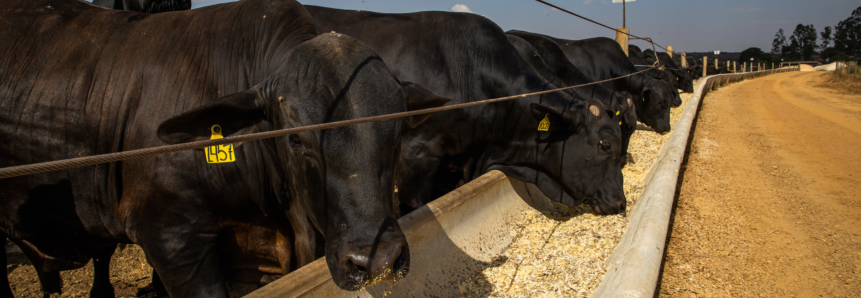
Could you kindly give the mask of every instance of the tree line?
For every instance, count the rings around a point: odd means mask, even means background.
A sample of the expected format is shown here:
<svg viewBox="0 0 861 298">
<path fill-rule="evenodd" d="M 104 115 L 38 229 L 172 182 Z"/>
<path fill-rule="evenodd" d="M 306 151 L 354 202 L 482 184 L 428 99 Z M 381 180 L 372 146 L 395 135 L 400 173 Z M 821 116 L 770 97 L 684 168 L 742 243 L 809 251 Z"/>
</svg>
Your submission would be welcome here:
<svg viewBox="0 0 861 298">
<path fill-rule="evenodd" d="M 848 61 L 861 56 L 861 7 L 857 7 L 848 18 L 838 23 L 834 28 L 827 26 L 818 34 L 813 24 L 806 25 L 798 24 L 788 39 L 782 28 L 777 32 L 772 44 L 771 56 L 780 56 L 790 61 L 795 60 L 810 61 L 815 54 L 819 54 L 822 61 Z"/>
</svg>

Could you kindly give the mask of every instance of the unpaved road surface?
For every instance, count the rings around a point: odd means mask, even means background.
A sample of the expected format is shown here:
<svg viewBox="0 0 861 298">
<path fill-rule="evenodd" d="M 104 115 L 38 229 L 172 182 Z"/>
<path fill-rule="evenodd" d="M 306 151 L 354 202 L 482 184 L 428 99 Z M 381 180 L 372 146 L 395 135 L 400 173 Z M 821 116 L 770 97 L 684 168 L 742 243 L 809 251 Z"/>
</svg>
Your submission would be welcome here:
<svg viewBox="0 0 861 298">
<path fill-rule="evenodd" d="M 707 95 L 699 114 L 687 163 L 680 177 L 681 184 L 660 285 L 660 296 L 683 297 L 861 297 L 861 191 L 861 95 L 853 95 L 821 86 L 825 72 L 794 72 L 767 76 L 734 84 Z"/>
</svg>

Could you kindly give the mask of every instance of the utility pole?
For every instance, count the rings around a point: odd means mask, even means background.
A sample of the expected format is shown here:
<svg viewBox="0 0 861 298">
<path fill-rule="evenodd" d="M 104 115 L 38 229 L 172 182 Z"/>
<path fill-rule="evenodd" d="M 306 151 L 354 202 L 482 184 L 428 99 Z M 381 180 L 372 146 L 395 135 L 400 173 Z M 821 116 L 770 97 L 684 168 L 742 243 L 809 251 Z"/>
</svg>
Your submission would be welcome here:
<svg viewBox="0 0 861 298">
<path fill-rule="evenodd" d="M 614 3 L 622 2 L 623 6 L 623 27 L 616 29 L 616 40 L 622 48 L 627 57 L 629 54 L 628 48 L 629 36 L 630 31 L 626 24 L 626 2 L 631 1 L 636 1 L 634 0 L 615 0 L 611 1 Z"/>
</svg>

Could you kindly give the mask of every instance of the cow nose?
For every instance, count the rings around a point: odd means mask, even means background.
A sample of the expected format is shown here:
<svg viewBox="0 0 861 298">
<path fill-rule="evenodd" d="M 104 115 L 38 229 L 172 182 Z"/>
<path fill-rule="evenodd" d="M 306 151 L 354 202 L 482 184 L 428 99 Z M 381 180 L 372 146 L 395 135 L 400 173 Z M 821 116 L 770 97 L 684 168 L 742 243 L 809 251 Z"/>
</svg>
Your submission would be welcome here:
<svg viewBox="0 0 861 298">
<path fill-rule="evenodd" d="M 618 212 L 617 213 L 625 214 L 626 212 L 626 200 L 621 200 L 621 201 L 617 203 L 617 208 Z"/>
<path fill-rule="evenodd" d="M 406 275 L 408 266 L 409 258 L 408 248 L 405 241 L 392 241 L 390 242 L 382 242 L 376 245 L 365 247 L 359 250 L 350 252 L 345 256 L 348 269 L 354 269 L 358 274 L 352 275 L 356 278 L 355 283 L 367 286 L 377 282 L 389 280 L 396 280 L 402 278 Z"/>
<path fill-rule="evenodd" d="M 614 203 L 599 203 L 592 205 L 593 212 L 599 215 L 607 215 L 622 214 L 626 212 L 626 200 L 623 199 L 619 201 Z"/>
</svg>

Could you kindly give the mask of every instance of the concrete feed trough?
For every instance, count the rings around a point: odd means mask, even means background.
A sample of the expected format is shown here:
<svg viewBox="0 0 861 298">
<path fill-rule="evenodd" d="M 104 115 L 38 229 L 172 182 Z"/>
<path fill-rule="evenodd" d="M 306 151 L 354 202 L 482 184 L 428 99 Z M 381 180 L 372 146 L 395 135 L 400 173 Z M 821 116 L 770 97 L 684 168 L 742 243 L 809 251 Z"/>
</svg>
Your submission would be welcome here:
<svg viewBox="0 0 861 298">
<path fill-rule="evenodd" d="M 393 297 L 452 297 L 461 295 L 459 287 L 464 276 L 472 273 L 498 255 L 512 242 L 511 226 L 522 210 L 530 208 L 530 204 L 540 209 L 553 208 L 550 200 L 540 194 L 534 199 L 526 194 L 530 188 L 532 194 L 540 193 L 534 186 L 507 177 L 499 171 L 492 171 L 398 220 L 409 243 L 411 263 L 408 276 L 394 285 L 390 283 L 377 284 L 357 292 L 342 291 L 333 283 L 324 258 L 320 259 L 250 294 L 245 297 L 381 297 L 389 295 Z"/>
</svg>

